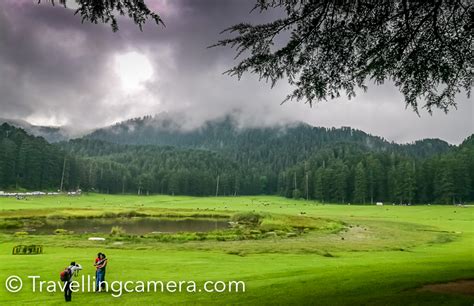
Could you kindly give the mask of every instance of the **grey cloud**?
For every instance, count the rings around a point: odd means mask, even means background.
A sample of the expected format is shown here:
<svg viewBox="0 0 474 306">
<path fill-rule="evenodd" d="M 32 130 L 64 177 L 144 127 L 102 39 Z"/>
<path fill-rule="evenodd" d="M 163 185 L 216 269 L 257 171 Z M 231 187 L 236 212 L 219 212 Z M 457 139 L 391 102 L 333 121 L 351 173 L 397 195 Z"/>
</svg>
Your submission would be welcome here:
<svg viewBox="0 0 474 306">
<path fill-rule="evenodd" d="M 370 86 L 368 93 L 360 93 L 352 101 L 342 98 L 337 101 L 323 102 L 312 108 L 302 103 L 289 102 L 279 105 L 291 88 L 282 80 L 273 90 L 264 82 L 259 82 L 255 76 L 247 75 L 240 81 L 221 73 L 235 64 L 233 51 L 225 48 L 206 48 L 221 38 L 220 31 L 237 22 L 260 22 L 277 17 L 280 12 L 268 12 L 263 15 L 249 14 L 255 0 L 206 0 L 146 1 L 153 7 L 160 9 L 167 28 L 161 28 L 151 23 L 145 25 L 143 33 L 125 17 L 119 20 L 120 31 L 114 34 L 108 25 L 82 24 L 72 10 L 26 1 L 0 1 L 0 117 L 6 117 L 29 120 L 36 124 L 65 124 L 76 129 L 88 129 L 105 125 L 135 116 L 165 112 L 181 114 L 188 128 L 199 126 L 203 121 L 234 113 L 241 125 L 254 126 L 300 121 L 320 126 L 350 126 L 397 141 L 406 142 L 425 137 L 438 137 L 457 144 L 474 131 L 472 102 L 463 97 L 459 97 L 459 110 L 454 110 L 447 115 L 436 113 L 431 116 L 424 112 L 419 117 L 410 110 L 405 110 L 402 97 L 392 85 Z M 154 76 L 141 91 L 130 94 L 120 90 L 120 82 L 114 71 L 114 56 L 133 51 L 143 54 L 152 62 Z"/>
</svg>

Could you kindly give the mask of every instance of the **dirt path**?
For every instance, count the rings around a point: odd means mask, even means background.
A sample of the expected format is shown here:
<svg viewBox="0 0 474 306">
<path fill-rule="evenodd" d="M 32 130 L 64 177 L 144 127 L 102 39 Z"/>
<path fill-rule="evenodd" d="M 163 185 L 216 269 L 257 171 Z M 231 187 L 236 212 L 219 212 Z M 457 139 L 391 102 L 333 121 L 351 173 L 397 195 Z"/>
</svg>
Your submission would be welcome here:
<svg viewBox="0 0 474 306">
<path fill-rule="evenodd" d="M 427 291 L 439 293 L 452 293 L 470 295 L 474 296 L 474 278 L 469 280 L 460 280 L 452 282 L 426 285 L 419 289 L 421 291 Z"/>
</svg>

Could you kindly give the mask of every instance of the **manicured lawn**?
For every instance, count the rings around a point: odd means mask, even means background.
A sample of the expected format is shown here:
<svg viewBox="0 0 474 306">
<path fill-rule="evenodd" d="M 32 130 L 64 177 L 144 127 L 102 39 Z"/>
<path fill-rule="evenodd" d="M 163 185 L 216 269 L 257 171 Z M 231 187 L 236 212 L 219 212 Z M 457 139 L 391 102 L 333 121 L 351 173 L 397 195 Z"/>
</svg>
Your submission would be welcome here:
<svg viewBox="0 0 474 306">
<path fill-rule="evenodd" d="M 60 272 L 72 259 L 84 265 L 83 275 L 94 275 L 93 258 L 101 250 L 110 258 L 106 280 L 144 280 L 194 280 L 200 287 L 206 280 L 219 281 L 241 280 L 246 282 L 246 293 L 125 293 L 116 299 L 109 293 L 73 293 L 73 303 L 82 305 L 104 303 L 125 304 L 260 304 L 376 305 L 473 305 L 474 296 L 423 292 L 417 290 L 422 284 L 474 278 L 474 209 L 449 206 L 388 206 L 322 205 L 314 202 L 298 201 L 268 196 L 203 198 L 162 196 L 145 197 L 100 195 L 96 194 L 74 198 L 61 197 L 48 197 L 25 200 L 0 199 L 0 222 L 6 218 L 99 216 L 105 213 L 135 212 L 155 215 L 180 214 L 184 216 L 197 214 L 208 215 L 217 214 L 231 216 L 237 212 L 254 212 L 265 216 L 264 222 L 304 224 L 320 220 L 345 224 L 342 230 L 313 230 L 295 237 L 271 237 L 257 239 L 222 241 L 212 240 L 177 242 L 163 242 L 147 237 L 107 237 L 105 242 L 88 241 L 85 235 L 17 236 L 0 233 L 0 305 L 57 304 L 64 301 L 61 293 L 33 293 L 27 275 L 40 275 L 42 280 L 58 280 Z M 18 244 L 36 244 L 44 244 L 44 255 L 11 256 L 12 247 Z M 5 289 L 5 279 L 11 275 L 20 275 L 24 281 L 24 289 L 18 293 L 8 293 Z"/>
</svg>

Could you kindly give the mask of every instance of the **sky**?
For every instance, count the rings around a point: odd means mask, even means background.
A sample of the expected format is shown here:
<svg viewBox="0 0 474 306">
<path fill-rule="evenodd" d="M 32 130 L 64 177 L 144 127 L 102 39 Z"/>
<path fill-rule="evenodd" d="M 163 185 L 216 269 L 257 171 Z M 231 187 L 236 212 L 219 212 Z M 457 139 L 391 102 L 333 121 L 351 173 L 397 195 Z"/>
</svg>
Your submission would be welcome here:
<svg viewBox="0 0 474 306">
<path fill-rule="evenodd" d="M 369 83 L 367 92 L 360 92 L 352 99 L 343 98 L 318 103 L 312 107 L 302 102 L 291 101 L 280 104 L 292 89 L 283 79 L 274 88 L 249 73 L 240 80 L 222 73 L 237 63 L 234 51 L 228 48 L 206 48 L 226 36 L 220 33 L 223 29 L 240 22 L 257 23 L 275 19 L 281 12 L 273 11 L 265 13 L 250 12 L 256 0 L 147 0 L 147 4 L 163 18 L 166 27 L 156 26 L 151 20 L 141 32 L 135 24 L 126 18 L 119 18 L 119 31 L 114 33 L 109 25 L 82 23 L 79 16 L 74 16 L 73 1 L 69 0 L 71 8 L 55 7 L 45 0 L 39 5 L 37 0 L 1 0 L 0 5 L 0 118 L 21 119 L 39 125 L 66 126 L 78 132 L 105 126 L 130 118 L 167 112 L 182 117 L 188 128 L 198 127 L 206 121 L 232 114 L 242 126 L 265 126 L 302 121 L 315 126 L 334 127 L 348 126 L 401 143 L 427 138 L 440 138 L 457 145 L 474 132 L 474 111 L 471 100 L 463 94 L 457 97 L 458 109 L 452 109 L 447 115 L 437 110 L 432 116 L 422 109 L 419 116 L 404 105 L 403 97 L 395 86 L 389 82 L 379 86 Z"/>
</svg>

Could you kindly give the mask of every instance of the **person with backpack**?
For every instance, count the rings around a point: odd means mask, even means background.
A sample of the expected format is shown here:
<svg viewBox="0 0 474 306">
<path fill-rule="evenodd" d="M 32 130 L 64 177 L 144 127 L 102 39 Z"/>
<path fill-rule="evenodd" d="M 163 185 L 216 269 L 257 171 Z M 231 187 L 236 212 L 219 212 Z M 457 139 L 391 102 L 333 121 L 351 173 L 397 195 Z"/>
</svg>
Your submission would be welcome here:
<svg viewBox="0 0 474 306">
<path fill-rule="evenodd" d="M 77 275 L 79 270 L 82 270 L 82 266 L 73 261 L 73 262 L 60 273 L 60 278 L 64 283 L 64 294 L 65 300 L 66 302 L 70 302 L 72 300 L 72 296 L 71 283 L 74 276 Z"/>
</svg>

